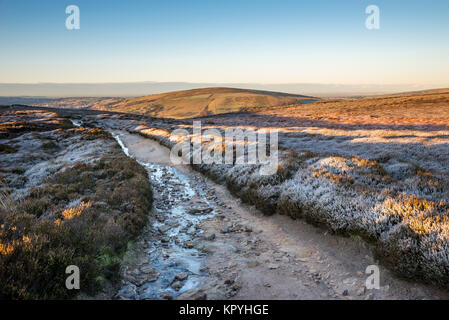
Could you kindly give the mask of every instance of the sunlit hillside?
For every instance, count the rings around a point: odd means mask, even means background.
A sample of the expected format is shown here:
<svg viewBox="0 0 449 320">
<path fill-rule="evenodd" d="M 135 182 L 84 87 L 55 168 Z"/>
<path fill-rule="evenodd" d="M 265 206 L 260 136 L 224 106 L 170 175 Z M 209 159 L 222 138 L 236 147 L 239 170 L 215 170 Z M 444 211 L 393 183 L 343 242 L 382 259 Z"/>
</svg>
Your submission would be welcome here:
<svg viewBox="0 0 449 320">
<path fill-rule="evenodd" d="M 159 117 L 180 118 L 187 118 L 217 114 L 242 111 L 255 108 L 278 106 L 283 106 L 296 103 L 307 103 L 319 100 L 313 97 L 276 92 L 240 89 L 228 88 L 205 88 L 203 89 L 197 89 L 164 93 L 135 98 L 125 99 L 108 103 L 100 103 L 93 106 L 92 109 L 133 113 Z"/>
</svg>

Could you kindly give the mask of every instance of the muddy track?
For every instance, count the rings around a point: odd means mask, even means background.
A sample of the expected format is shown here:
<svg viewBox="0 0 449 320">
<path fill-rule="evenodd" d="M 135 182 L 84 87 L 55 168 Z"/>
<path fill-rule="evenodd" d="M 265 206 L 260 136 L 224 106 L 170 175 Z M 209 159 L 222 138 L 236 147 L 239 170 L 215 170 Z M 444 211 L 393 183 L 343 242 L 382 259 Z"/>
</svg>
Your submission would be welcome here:
<svg viewBox="0 0 449 320">
<path fill-rule="evenodd" d="M 449 294 L 434 287 L 402 281 L 380 265 L 380 288 L 367 290 L 365 286 L 367 266 L 377 264 L 366 244 L 361 240 L 330 235 L 326 231 L 287 217 L 277 215 L 266 217 L 253 207 L 243 204 L 232 196 L 225 187 L 216 184 L 186 166 L 172 166 L 169 159 L 169 150 L 152 140 L 122 131 L 115 131 L 114 134 L 125 152 L 139 161 L 147 170 L 155 191 L 155 204 L 148 226 L 138 242 L 130 249 L 123 265 L 123 285 L 115 297 L 123 299 L 447 299 Z"/>
</svg>

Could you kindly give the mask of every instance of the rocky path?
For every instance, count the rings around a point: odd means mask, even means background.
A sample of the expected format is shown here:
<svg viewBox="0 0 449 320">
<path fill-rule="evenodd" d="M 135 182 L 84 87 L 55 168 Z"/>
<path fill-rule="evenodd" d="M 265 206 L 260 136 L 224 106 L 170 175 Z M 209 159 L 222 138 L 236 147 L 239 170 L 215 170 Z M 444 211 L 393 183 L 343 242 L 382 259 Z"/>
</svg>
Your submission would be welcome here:
<svg viewBox="0 0 449 320">
<path fill-rule="evenodd" d="M 369 265 L 377 265 L 367 246 L 357 239 L 335 236 L 301 221 L 295 221 L 287 217 L 276 215 L 270 217 L 264 216 L 254 208 L 241 203 L 230 194 L 225 187 L 215 184 L 186 166 L 172 166 L 169 159 L 168 150 L 152 140 L 117 130 L 114 134 L 125 152 L 136 159 L 147 168 L 155 193 L 154 210 L 147 228 L 139 240 L 128 252 L 123 267 L 123 285 L 115 297 L 123 299 L 442 299 L 448 299 L 448 293 L 432 287 L 408 282 L 399 279 L 380 266 L 380 288 L 368 290 L 364 286 L 368 275 L 364 272 Z"/>
</svg>

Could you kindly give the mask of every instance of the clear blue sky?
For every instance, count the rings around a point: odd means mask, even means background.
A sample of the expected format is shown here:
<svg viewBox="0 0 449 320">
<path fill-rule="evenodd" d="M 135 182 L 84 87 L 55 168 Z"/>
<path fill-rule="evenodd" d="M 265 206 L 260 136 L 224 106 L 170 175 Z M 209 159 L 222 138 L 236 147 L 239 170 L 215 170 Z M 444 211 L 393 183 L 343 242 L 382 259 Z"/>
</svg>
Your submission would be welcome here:
<svg viewBox="0 0 449 320">
<path fill-rule="evenodd" d="M 311 0 L 307 1 L 225 0 L 187 0 L 183 1 L 115 0 L 0 0 L 0 83 L 169 81 L 290 83 L 295 82 L 355 84 L 392 84 L 411 83 L 449 87 L 449 0 L 369 0 Z M 81 30 L 68 31 L 65 27 L 65 7 L 72 4 L 78 5 L 81 13 Z M 365 9 L 370 3 L 380 7 L 380 30 L 366 30 L 365 25 Z"/>
</svg>

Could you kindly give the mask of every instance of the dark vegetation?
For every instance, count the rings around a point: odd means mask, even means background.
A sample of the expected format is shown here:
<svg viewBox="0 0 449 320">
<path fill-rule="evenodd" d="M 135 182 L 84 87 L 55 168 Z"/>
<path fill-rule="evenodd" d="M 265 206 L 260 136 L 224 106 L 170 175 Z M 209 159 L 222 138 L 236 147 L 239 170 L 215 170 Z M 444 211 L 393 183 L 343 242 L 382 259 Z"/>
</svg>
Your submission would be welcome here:
<svg viewBox="0 0 449 320">
<path fill-rule="evenodd" d="M 81 292 L 90 295 L 94 295 L 104 288 L 113 285 L 119 278 L 120 262 L 129 245 L 140 233 L 147 222 L 147 217 L 152 205 L 152 192 L 146 170 L 135 161 L 125 156 L 116 144 L 108 154 L 89 162 L 74 162 L 51 174 L 39 185 L 28 189 L 26 195 L 20 198 L 13 198 L 9 191 L 3 191 L 0 195 L 0 299 L 66 299 L 75 298 L 80 290 L 66 290 L 65 281 L 68 276 L 65 272 L 67 266 L 74 265 L 79 266 Z M 79 135 L 79 140 L 112 139 L 108 133 L 100 129 L 80 129 L 69 129 L 61 133 L 61 137 Z M 55 141 L 42 142 L 41 148 L 50 152 L 60 147 Z M 38 123 L 28 127 L 21 121 L 20 132 L 11 133 L 29 132 L 43 125 Z M 7 135 L 11 134 L 10 127 L 3 122 L 0 126 Z M 1 149 L 3 154 L 15 151 L 7 145 Z M 67 125 L 66 119 L 58 119 L 59 124 Z M 24 169 L 16 168 L 18 173 L 25 173 Z"/>
</svg>

